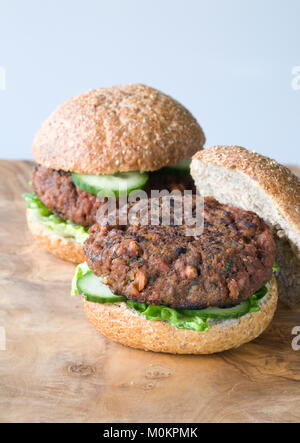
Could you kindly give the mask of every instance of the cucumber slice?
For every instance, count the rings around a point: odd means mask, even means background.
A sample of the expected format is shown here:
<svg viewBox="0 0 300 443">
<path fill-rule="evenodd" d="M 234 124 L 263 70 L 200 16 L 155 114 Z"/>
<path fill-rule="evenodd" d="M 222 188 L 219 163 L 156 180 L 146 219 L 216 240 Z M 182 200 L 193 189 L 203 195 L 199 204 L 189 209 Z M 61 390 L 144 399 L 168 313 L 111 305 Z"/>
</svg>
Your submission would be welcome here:
<svg viewBox="0 0 300 443">
<path fill-rule="evenodd" d="M 148 173 L 141 173 L 137 171 L 131 171 L 129 172 L 116 173 L 112 175 L 90 175 L 86 174 L 72 173 L 72 180 L 74 184 L 84 191 L 97 195 L 101 191 L 101 196 L 105 197 L 105 196 L 109 197 L 113 195 L 119 196 L 119 191 L 127 191 L 127 194 L 136 189 L 142 189 L 148 181 Z"/>
<path fill-rule="evenodd" d="M 163 167 L 161 170 L 162 173 L 175 175 L 188 176 L 190 175 L 190 167 L 191 159 L 186 159 L 188 160 L 183 160 L 178 163 L 178 164 L 170 166 Z"/>
<path fill-rule="evenodd" d="M 125 297 L 113 294 L 110 290 L 109 287 L 103 284 L 101 279 L 93 274 L 91 270 L 77 280 L 77 288 L 80 294 L 84 295 L 87 301 L 95 302 L 100 303 L 111 303 L 118 302 L 126 300 Z"/>
<path fill-rule="evenodd" d="M 242 316 L 249 312 L 250 304 L 249 300 L 242 302 L 236 306 L 228 308 L 210 307 L 204 309 L 198 310 L 182 310 L 182 313 L 189 316 L 196 315 L 203 318 L 207 318 L 224 319 L 241 317 Z"/>
</svg>

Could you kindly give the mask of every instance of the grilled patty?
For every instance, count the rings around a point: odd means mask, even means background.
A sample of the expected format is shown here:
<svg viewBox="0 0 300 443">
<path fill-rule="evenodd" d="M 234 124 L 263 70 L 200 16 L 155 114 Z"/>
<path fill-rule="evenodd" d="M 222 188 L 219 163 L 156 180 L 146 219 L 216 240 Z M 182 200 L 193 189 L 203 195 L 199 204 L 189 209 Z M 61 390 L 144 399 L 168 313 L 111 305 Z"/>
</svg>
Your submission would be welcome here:
<svg viewBox="0 0 300 443">
<path fill-rule="evenodd" d="M 83 191 L 74 185 L 71 173 L 60 170 L 55 170 L 46 168 L 40 165 L 36 165 L 33 170 L 32 179 L 33 188 L 38 197 L 48 209 L 64 220 L 69 220 L 77 224 L 88 227 L 96 223 L 96 214 L 102 203 L 97 200 L 97 196 Z M 181 191 L 185 189 L 194 190 L 193 178 L 189 177 L 162 174 L 159 172 L 149 173 L 149 178 L 145 190 L 149 196 L 152 189 L 160 190 L 165 189 L 171 191 L 177 189 Z"/>
<path fill-rule="evenodd" d="M 201 308 L 211 306 L 233 306 L 249 298 L 267 282 L 272 278 L 272 265 L 275 259 L 275 243 L 271 232 L 265 222 L 254 213 L 221 204 L 211 198 L 206 198 L 204 206 L 204 233 L 196 237 L 187 236 L 185 226 L 170 226 L 132 225 L 122 226 L 94 225 L 90 230 L 90 236 L 84 244 L 85 257 L 89 266 L 96 275 L 101 276 L 115 294 L 121 294 L 132 300 L 153 305 L 161 304 L 176 308 Z"/>
</svg>

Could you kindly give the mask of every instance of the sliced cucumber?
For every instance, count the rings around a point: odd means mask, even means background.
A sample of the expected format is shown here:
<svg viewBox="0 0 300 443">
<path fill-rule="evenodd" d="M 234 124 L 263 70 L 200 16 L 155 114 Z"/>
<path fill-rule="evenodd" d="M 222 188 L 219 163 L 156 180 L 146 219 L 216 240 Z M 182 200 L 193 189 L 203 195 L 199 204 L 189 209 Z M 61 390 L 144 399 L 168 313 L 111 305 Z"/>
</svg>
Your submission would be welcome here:
<svg viewBox="0 0 300 443">
<path fill-rule="evenodd" d="M 178 164 L 170 166 L 163 167 L 160 171 L 162 171 L 162 173 L 176 175 L 186 176 L 190 175 L 190 167 L 191 159 L 186 159 L 188 160 L 183 160 L 178 163 Z"/>
<path fill-rule="evenodd" d="M 210 307 L 204 309 L 198 310 L 185 310 L 181 311 L 186 315 L 196 315 L 200 317 L 207 318 L 225 319 L 241 317 L 242 316 L 249 312 L 250 304 L 249 300 L 242 302 L 236 306 L 228 308 Z"/>
<path fill-rule="evenodd" d="M 77 288 L 80 294 L 84 295 L 87 301 L 101 303 L 111 303 L 118 302 L 126 300 L 125 297 L 113 294 L 110 290 L 109 287 L 103 284 L 101 279 L 93 274 L 91 270 L 77 280 Z"/>
<path fill-rule="evenodd" d="M 72 180 L 74 184 L 84 191 L 97 195 L 100 193 L 102 197 L 115 195 L 118 196 L 120 192 L 127 191 L 127 195 L 133 190 L 142 189 L 148 181 L 148 173 L 141 173 L 137 171 L 131 171 L 129 172 L 122 172 L 111 175 L 90 175 L 86 174 L 72 173 Z"/>
</svg>

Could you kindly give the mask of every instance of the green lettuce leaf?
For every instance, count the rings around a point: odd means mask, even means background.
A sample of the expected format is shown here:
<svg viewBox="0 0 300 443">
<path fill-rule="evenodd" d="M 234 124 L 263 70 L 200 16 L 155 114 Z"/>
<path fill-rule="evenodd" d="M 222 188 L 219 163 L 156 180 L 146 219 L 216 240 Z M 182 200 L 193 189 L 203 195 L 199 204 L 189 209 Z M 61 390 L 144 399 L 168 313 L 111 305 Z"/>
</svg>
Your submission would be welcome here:
<svg viewBox="0 0 300 443">
<path fill-rule="evenodd" d="M 36 194 L 32 193 L 26 193 L 22 195 L 26 201 L 27 207 L 29 210 L 29 217 L 34 220 L 46 226 L 55 233 L 63 237 L 68 238 L 72 238 L 77 242 L 81 244 L 89 237 L 88 230 L 84 227 L 62 219 L 53 214 L 51 211 L 49 211 L 39 199 Z"/>
<path fill-rule="evenodd" d="M 161 305 L 148 305 L 145 303 L 141 303 L 127 299 L 126 302 L 128 306 L 147 318 L 146 319 L 154 321 L 166 321 L 172 326 L 181 329 L 188 329 L 200 332 L 204 332 L 210 328 L 209 322 L 212 319 L 205 314 L 201 315 L 201 310 L 190 310 L 176 309 Z M 267 286 L 263 286 L 260 290 L 253 294 L 249 301 L 249 306 L 247 311 L 242 315 L 245 315 L 250 312 L 256 312 L 260 310 L 260 306 L 259 305 L 260 301 L 268 292 Z M 90 270 L 86 262 L 77 266 L 72 282 L 72 288 L 71 295 L 78 295 L 77 280 L 89 272 Z M 232 315 L 231 318 L 236 318 L 240 315 L 236 314 L 236 316 Z M 224 308 L 224 313 L 225 315 L 226 308 Z"/>
<path fill-rule="evenodd" d="M 268 290 L 266 286 L 263 286 L 260 290 L 253 294 L 249 300 L 250 302 L 250 307 L 249 312 L 256 312 L 260 310 L 259 302 L 268 292 Z"/>
<path fill-rule="evenodd" d="M 146 317 L 147 320 L 158 321 L 164 321 L 168 322 L 172 326 L 181 329 L 186 329 L 193 330 L 199 332 L 204 332 L 209 329 L 210 326 L 207 319 L 204 319 L 197 315 L 191 316 L 185 315 L 179 310 L 162 305 L 155 306 L 142 303 L 135 302 L 131 300 L 126 300 L 127 303 L 130 307 Z"/>
<path fill-rule="evenodd" d="M 79 278 L 90 272 L 90 270 L 86 262 L 83 263 L 76 266 L 75 273 L 72 279 L 71 292 L 71 296 L 78 295 L 77 282 Z"/>
</svg>

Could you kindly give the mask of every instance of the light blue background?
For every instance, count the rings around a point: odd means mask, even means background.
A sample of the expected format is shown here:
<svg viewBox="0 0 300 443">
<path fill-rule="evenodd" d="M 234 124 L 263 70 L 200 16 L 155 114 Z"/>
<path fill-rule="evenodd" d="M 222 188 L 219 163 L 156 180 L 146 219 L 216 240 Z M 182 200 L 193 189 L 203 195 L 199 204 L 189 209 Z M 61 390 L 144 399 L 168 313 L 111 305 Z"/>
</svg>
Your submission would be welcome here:
<svg viewBox="0 0 300 443">
<path fill-rule="evenodd" d="M 292 88 L 292 68 L 300 65 L 300 0 L 87 0 L 83 1 L 71 0 L 50 1 L 32 0 L 1 0 L 0 5 L 0 65 L 6 69 L 6 90 L 0 90 L 0 158 L 31 158 L 31 145 L 33 137 L 42 122 L 57 105 L 76 94 L 95 87 L 115 85 L 131 82 L 139 82 L 151 85 L 175 97 L 191 110 L 202 126 L 207 136 L 207 146 L 215 144 L 239 144 L 287 163 L 300 163 L 300 91 Z"/>
</svg>

